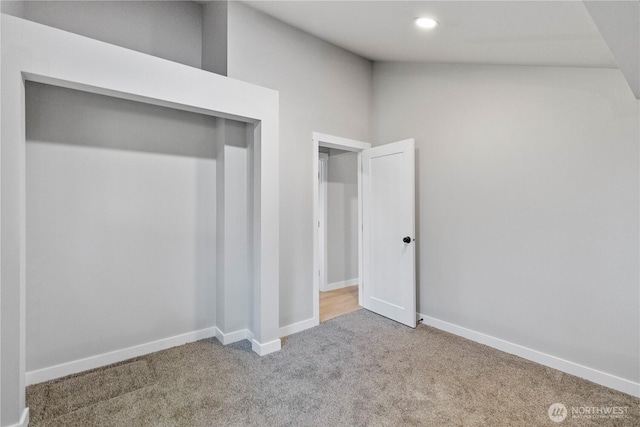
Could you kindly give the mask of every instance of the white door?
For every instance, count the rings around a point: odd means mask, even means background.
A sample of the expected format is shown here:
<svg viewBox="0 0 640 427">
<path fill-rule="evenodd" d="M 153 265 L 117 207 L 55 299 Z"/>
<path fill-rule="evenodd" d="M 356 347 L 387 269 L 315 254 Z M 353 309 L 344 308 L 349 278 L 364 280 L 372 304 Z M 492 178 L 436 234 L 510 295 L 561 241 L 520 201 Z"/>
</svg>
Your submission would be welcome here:
<svg viewBox="0 0 640 427">
<path fill-rule="evenodd" d="M 363 255 L 362 266 L 363 270 L 362 287 L 364 308 L 414 328 L 416 324 L 415 257 L 415 183 L 414 140 L 410 139 L 363 150 L 362 155 Z"/>
</svg>

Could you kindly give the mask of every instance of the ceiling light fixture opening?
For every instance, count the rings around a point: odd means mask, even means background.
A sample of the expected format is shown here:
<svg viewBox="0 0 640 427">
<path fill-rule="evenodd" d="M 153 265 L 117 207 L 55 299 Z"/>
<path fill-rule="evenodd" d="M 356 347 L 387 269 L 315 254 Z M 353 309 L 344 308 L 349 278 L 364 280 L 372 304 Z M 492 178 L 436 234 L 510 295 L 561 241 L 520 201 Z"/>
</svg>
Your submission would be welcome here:
<svg viewBox="0 0 640 427">
<path fill-rule="evenodd" d="M 432 18 L 426 17 L 418 17 L 414 19 L 415 25 L 423 29 L 432 29 L 439 25 L 438 21 Z"/>
</svg>

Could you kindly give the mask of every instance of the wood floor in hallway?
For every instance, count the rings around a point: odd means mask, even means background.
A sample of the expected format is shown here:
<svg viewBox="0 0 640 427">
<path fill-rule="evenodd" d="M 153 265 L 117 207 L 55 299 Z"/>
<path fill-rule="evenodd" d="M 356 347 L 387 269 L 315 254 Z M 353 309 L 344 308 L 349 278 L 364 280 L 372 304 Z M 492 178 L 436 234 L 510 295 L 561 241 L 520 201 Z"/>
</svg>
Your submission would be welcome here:
<svg viewBox="0 0 640 427">
<path fill-rule="evenodd" d="M 321 322 L 352 312 L 361 308 L 361 307 L 358 303 L 358 285 L 351 286 L 326 292 L 320 292 L 320 304 L 319 321 Z"/>
</svg>

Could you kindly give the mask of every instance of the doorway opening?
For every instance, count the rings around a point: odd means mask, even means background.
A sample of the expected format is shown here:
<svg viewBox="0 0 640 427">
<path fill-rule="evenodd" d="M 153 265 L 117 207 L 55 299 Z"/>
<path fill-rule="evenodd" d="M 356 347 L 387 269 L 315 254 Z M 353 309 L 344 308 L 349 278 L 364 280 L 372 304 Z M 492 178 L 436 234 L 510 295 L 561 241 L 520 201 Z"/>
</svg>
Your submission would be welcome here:
<svg viewBox="0 0 640 427">
<path fill-rule="evenodd" d="M 415 241 L 415 141 L 410 139 L 384 144 L 373 148 L 367 143 L 313 132 L 313 251 L 314 255 L 313 294 L 314 325 L 320 324 L 320 291 L 331 287 L 331 266 L 332 248 L 325 251 L 325 247 L 331 246 L 330 228 L 321 222 L 320 218 L 330 218 L 331 204 L 323 193 L 330 186 L 322 184 L 324 168 L 319 150 L 328 151 L 330 163 L 332 150 L 339 150 L 356 156 L 357 218 L 357 260 L 358 270 L 357 281 L 358 305 L 368 310 L 413 328 L 416 326 Z M 331 174 L 331 164 L 327 168 L 326 178 Z M 342 281 L 342 285 L 356 285 Z M 330 207 L 327 211 L 323 204 Z"/>
<path fill-rule="evenodd" d="M 47 381 L 150 353 L 159 348 L 216 336 L 223 345 L 246 338 L 253 325 L 251 280 L 254 247 L 251 243 L 255 140 L 253 124 L 26 80 L 25 87 L 25 358 L 25 385 Z"/>
<path fill-rule="evenodd" d="M 319 147 L 319 181 L 318 216 L 319 240 L 320 314 L 320 322 L 360 309 L 358 302 L 358 285 L 359 281 L 358 262 L 358 207 L 359 203 L 358 192 L 358 153 L 334 148 Z"/>
<path fill-rule="evenodd" d="M 368 143 L 313 132 L 314 170 L 314 277 L 313 284 L 314 324 L 360 309 L 362 305 L 361 279 L 362 265 L 361 259 L 362 249 L 361 245 L 362 237 L 361 186 L 360 174 L 361 164 L 361 151 L 371 147 Z"/>
</svg>

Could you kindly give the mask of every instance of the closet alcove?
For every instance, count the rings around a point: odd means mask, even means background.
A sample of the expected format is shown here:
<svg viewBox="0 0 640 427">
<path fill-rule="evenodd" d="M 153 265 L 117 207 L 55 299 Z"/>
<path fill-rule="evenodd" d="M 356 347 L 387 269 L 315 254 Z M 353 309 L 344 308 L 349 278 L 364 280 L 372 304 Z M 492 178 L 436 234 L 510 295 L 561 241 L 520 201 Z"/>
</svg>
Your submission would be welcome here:
<svg viewBox="0 0 640 427">
<path fill-rule="evenodd" d="M 9 16 L 1 16 L 2 70 L 0 154 L 0 296 L 0 389 L 2 393 L 1 426 L 28 422 L 28 410 L 25 406 L 25 386 L 210 336 L 215 336 L 224 344 L 248 338 L 257 354 L 264 355 L 280 349 L 278 317 L 279 238 L 278 149 L 278 92 Z M 46 330 L 30 331 L 29 316 L 48 318 L 55 314 L 60 325 L 82 324 L 82 332 L 57 337 L 61 345 L 50 358 L 27 356 L 26 346 L 36 346 L 33 335 L 45 339 Z M 67 288 L 63 294 L 37 302 L 45 312 L 30 311 L 32 281 L 45 289 Z M 197 138 L 179 142 L 179 128 Z M 84 318 L 77 318 L 78 308 L 92 301 L 95 305 L 84 308 Z M 55 218 L 57 224 L 39 236 L 37 227 L 50 227 Z M 94 123 L 79 122 L 80 116 L 93 117 Z M 143 127 L 151 134 L 134 135 Z M 67 305 L 56 308 L 56 299 Z"/>
</svg>

